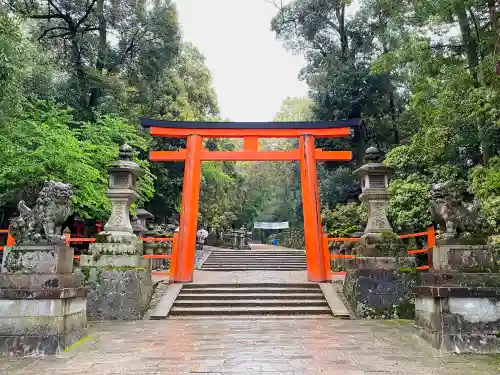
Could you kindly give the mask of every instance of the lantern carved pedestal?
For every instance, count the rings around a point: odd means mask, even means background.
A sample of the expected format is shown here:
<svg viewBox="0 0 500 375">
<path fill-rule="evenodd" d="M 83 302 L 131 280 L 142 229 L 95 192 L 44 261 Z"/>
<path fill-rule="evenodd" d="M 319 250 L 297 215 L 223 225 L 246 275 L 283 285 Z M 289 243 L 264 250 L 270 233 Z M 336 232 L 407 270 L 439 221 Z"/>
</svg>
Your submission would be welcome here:
<svg viewBox="0 0 500 375">
<path fill-rule="evenodd" d="M 151 278 L 151 261 L 143 258 L 143 245 L 134 233 L 130 220 L 129 208 L 132 202 L 137 198 L 136 185 L 137 179 L 142 173 L 138 165 L 132 161 L 133 152 L 131 147 L 125 144 L 121 146 L 118 160 L 109 169 L 109 187 L 107 194 L 112 203 L 112 211 L 109 219 L 104 227 L 104 231 L 97 235 L 96 242 L 89 245 L 89 255 L 81 255 L 80 268 L 90 289 L 88 299 L 88 316 L 90 320 L 132 320 L 141 319 L 148 307 L 153 291 L 153 286 Z"/>
<path fill-rule="evenodd" d="M 384 319 L 401 318 L 414 318 L 414 304 L 411 289 L 415 284 L 415 257 L 408 257 L 406 250 L 398 236 L 394 234 L 391 226 L 387 218 L 387 208 L 389 197 L 388 186 L 389 178 L 393 171 L 382 163 L 382 155 L 377 148 L 370 147 L 366 152 L 366 163 L 353 173 L 361 181 L 362 193 L 359 198 L 368 207 L 368 222 L 363 235 L 353 250 L 357 258 L 345 263 L 348 269 L 343 288 L 344 295 L 354 314 L 362 318 L 380 318 Z"/>
</svg>

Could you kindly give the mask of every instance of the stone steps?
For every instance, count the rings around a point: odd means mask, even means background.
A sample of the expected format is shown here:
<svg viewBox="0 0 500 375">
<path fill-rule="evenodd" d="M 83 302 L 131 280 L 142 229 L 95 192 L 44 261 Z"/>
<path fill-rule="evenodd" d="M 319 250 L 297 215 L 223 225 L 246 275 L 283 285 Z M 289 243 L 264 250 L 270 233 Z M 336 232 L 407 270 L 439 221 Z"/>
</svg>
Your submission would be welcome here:
<svg viewBox="0 0 500 375">
<path fill-rule="evenodd" d="M 332 312 L 319 285 L 310 283 L 298 284 L 262 283 L 264 284 L 185 284 L 181 289 L 169 312 L 169 316 L 176 317 L 237 316 L 246 317 L 275 316 L 298 316 L 302 315 L 313 316 L 332 316 Z"/>
<path fill-rule="evenodd" d="M 285 250 L 270 251 L 268 250 L 213 250 L 208 258 L 202 265 L 201 270 L 212 271 L 240 271 L 263 270 L 294 271 L 306 269 L 306 263 L 305 252 L 300 250 L 293 251 Z"/>
<path fill-rule="evenodd" d="M 248 266 L 242 265 L 244 266 L 232 266 L 234 267 L 228 266 L 206 266 L 201 268 L 202 271 L 222 271 L 226 272 L 233 271 L 303 271 L 307 268 L 303 267 L 289 266 L 277 267 L 255 266 Z"/>
<path fill-rule="evenodd" d="M 262 306 L 249 306 L 235 307 L 231 306 L 225 307 L 216 306 L 204 307 L 180 307 L 175 304 L 170 313 L 171 316 L 184 315 L 198 316 L 211 315 L 240 315 L 244 316 L 253 315 L 299 315 L 303 313 L 310 315 L 331 315 L 331 311 L 328 306 L 322 307 L 301 306 L 292 308 L 289 306 L 272 306 L 268 307 Z"/>
<path fill-rule="evenodd" d="M 264 307 L 277 306 L 281 307 L 292 306 L 301 306 L 305 305 L 310 306 L 328 306 L 326 300 L 322 299 L 323 300 L 294 299 L 287 296 L 287 298 L 267 299 L 200 299 L 191 300 L 181 299 L 176 301 L 176 306 L 183 307 L 208 307 L 213 306 L 236 307 L 244 306 L 253 307 Z"/>
<path fill-rule="evenodd" d="M 245 294 L 239 293 L 228 293 L 212 294 L 212 293 L 200 295 L 201 294 L 191 294 L 185 293 L 180 296 L 178 296 L 178 300 L 188 300 L 209 299 L 213 298 L 231 300 L 235 299 L 244 300 L 246 299 L 251 300 L 257 299 L 262 300 L 268 300 L 287 299 L 291 298 L 293 299 L 303 297 L 308 299 L 306 300 L 323 300 L 324 296 L 320 293 L 290 293 L 285 295 L 281 294 L 274 293 L 268 294 L 260 293 L 262 294 L 251 293 Z"/>
</svg>

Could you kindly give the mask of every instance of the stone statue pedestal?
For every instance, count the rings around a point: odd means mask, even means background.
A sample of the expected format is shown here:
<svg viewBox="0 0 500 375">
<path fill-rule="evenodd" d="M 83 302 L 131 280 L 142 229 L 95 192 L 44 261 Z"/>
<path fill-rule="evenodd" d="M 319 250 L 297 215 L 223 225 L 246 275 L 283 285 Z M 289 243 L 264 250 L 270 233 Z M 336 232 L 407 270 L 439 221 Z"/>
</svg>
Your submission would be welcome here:
<svg viewBox="0 0 500 375">
<path fill-rule="evenodd" d="M 483 245 L 458 245 L 457 244 L 438 244 L 433 253 L 433 272 L 421 273 L 421 285 L 413 289 L 415 296 L 415 322 L 419 335 L 434 347 L 444 352 L 469 353 L 500 353 L 500 338 L 498 334 L 500 330 L 500 277 L 493 250 Z"/>
<path fill-rule="evenodd" d="M 58 245 L 27 245 L 6 247 L 0 277 L 0 356 L 55 355 L 86 335 L 86 324 L 87 320 L 86 305 L 87 289 L 82 286 L 82 280 L 73 273 L 73 248 L 67 248 L 64 243 Z"/>
<path fill-rule="evenodd" d="M 105 243 L 93 243 L 89 245 L 90 255 L 82 255 L 80 261 L 80 270 L 84 276 L 86 284 L 89 288 L 88 303 L 88 320 L 140 320 L 147 310 L 153 293 L 153 285 L 151 277 L 151 260 L 143 258 L 143 246 L 136 237 L 135 244 Z"/>
</svg>

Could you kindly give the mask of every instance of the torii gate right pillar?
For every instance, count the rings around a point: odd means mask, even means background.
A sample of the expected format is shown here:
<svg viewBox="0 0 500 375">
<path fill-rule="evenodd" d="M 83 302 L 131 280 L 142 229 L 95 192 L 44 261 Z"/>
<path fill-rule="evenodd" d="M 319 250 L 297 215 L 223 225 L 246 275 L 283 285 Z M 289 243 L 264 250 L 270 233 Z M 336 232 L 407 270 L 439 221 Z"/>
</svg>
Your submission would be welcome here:
<svg viewBox="0 0 500 375">
<path fill-rule="evenodd" d="M 299 139 L 302 198 L 303 208 L 306 257 L 308 277 L 309 281 L 316 282 L 326 282 L 328 279 L 326 274 L 325 261 L 322 242 L 322 230 L 320 210 L 316 160 L 315 154 L 314 137 L 310 135 L 301 135 Z"/>
</svg>

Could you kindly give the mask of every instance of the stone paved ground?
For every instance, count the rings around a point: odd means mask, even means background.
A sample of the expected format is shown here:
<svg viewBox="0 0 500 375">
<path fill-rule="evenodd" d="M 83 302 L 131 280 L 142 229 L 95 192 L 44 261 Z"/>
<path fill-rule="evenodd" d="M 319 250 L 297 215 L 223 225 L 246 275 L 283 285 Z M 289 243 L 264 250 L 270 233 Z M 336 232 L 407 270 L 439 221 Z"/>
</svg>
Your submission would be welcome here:
<svg viewBox="0 0 500 375">
<path fill-rule="evenodd" d="M 191 374 L 204 375 L 276 375 L 280 374 L 311 375 L 481 375 L 500 374 L 500 365 L 482 357 L 462 356 L 441 356 L 414 336 L 410 324 L 397 322 L 353 321 L 326 319 L 230 320 L 178 320 L 101 323 L 92 328 L 92 335 L 89 341 L 57 358 L 8 360 L 0 361 L 0 373 L 12 375 L 74 375 L 91 374 L 154 375 L 161 374 L 184 375 Z"/>
</svg>

